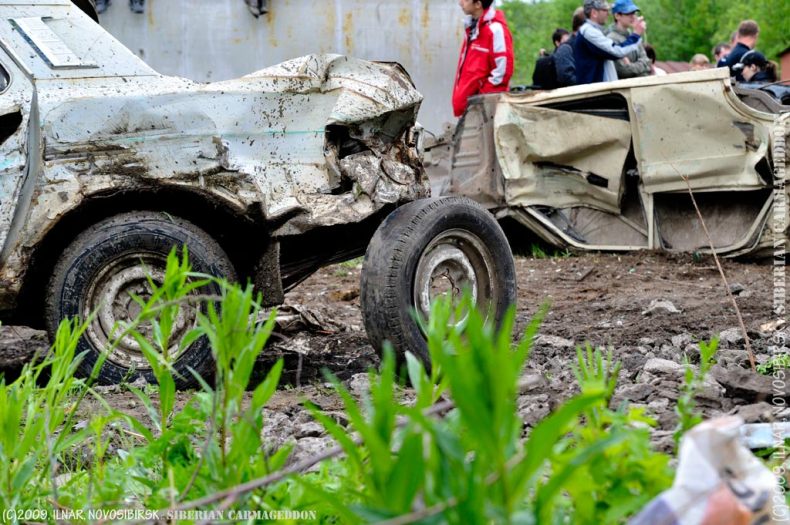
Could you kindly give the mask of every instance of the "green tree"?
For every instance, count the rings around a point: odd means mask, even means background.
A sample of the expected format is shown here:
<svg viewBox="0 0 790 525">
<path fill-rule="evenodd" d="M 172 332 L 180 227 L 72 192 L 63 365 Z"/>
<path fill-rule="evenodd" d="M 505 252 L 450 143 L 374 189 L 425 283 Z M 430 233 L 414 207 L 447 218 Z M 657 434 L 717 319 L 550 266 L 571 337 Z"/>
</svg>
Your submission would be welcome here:
<svg viewBox="0 0 790 525">
<path fill-rule="evenodd" d="M 527 3 L 520 0 L 505 0 L 501 7 L 505 11 L 514 42 L 515 70 L 511 85 L 518 85 L 531 84 L 532 73 L 541 48 L 551 51 L 553 47 L 551 35 L 556 28 L 561 27 L 571 31 L 571 20 L 573 11 L 581 4 L 581 0 L 555 0 Z"/>
<path fill-rule="evenodd" d="M 654 0 L 650 2 L 639 2 L 648 25 L 646 40 L 656 48 L 658 59 L 688 62 L 695 53 L 702 53 L 709 56 L 715 41 L 715 34 L 721 27 L 726 4 L 721 0 Z"/>
<path fill-rule="evenodd" d="M 732 31 L 736 29 L 739 22 L 745 19 L 754 19 L 760 25 L 760 33 L 757 45 L 757 49 L 764 53 L 768 59 L 776 61 L 779 53 L 790 46 L 790 3 L 785 0 L 760 0 L 752 2 L 735 2 L 731 4 L 723 16 L 721 25 L 715 36 L 716 41 L 727 41 Z"/>
<path fill-rule="evenodd" d="M 790 2 L 783 0 L 635 0 L 648 24 L 646 40 L 656 48 L 658 59 L 687 62 L 695 53 L 703 53 L 710 57 L 712 48 L 716 43 L 729 40 L 741 20 L 754 19 L 760 25 L 761 31 L 757 47 L 771 60 L 777 61 L 778 53 L 790 46 Z M 515 63 L 516 68 L 512 84 L 530 84 L 533 70 L 540 49 L 552 50 L 551 33 L 559 26 L 570 30 L 572 12 L 582 4 L 582 0 L 503 0 L 501 8 L 505 11 L 514 39 Z"/>
</svg>

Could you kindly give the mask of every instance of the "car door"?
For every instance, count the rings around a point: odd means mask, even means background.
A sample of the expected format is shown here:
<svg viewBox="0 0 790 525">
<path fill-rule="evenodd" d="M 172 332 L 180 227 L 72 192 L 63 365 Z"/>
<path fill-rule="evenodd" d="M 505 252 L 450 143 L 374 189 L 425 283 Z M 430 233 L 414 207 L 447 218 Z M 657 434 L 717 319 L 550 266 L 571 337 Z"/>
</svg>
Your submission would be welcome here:
<svg viewBox="0 0 790 525">
<path fill-rule="evenodd" d="M 31 81 L 15 66 L 17 65 L 0 49 L 0 248 L 5 246 L 11 224 L 20 196 L 28 166 L 28 131 L 34 93 Z"/>
<path fill-rule="evenodd" d="M 655 247 L 675 251 L 709 251 L 711 247 L 719 253 L 733 253 L 751 249 L 759 240 L 766 223 L 772 200 L 772 170 L 770 164 L 770 132 L 774 116 L 758 112 L 740 103 L 732 92 L 726 69 L 672 75 L 674 79 L 637 87 L 631 90 L 634 113 L 634 146 L 646 199 L 652 203 Z M 694 193 L 694 201 L 688 196 L 690 187 Z M 704 229 L 697 210 L 704 220 Z"/>
</svg>

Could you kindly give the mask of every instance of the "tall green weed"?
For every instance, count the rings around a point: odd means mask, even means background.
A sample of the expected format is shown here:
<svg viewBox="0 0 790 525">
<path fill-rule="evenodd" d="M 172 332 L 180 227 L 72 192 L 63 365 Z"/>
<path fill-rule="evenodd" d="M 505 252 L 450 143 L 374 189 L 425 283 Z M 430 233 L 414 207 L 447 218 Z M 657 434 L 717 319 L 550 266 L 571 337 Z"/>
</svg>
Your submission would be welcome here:
<svg viewBox="0 0 790 525">
<path fill-rule="evenodd" d="M 175 323 L 184 308 L 196 308 L 194 292 L 213 277 L 192 273 L 187 252 L 169 255 L 162 282 L 149 281 L 148 299 L 137 298 L 141 315 L 130 324 L 116 327 L 117 338 L 131 336 L 139 343 L 159 385 L 124 386 L 145 409 L 147 417 L 136 417 L 108 404 L 88 381 L 73 376 L 81 356 L 74 353 L 86 324 L 69 320 L 61 324 L 51 354 L 40 363 L 27 365 L 18 379 L 8 383 L 0 379 L 0 507 L 18 509 L 172 509 L 194 506 L 209 508 L 217 503 L 200 504 L 222 493 L 223 508 L 315 510 L 324 523 L 621 523 L 672 482 L 668 456 L 652 450 L 649 429 L 656 422 L 640 409 L 609 406 L 620 366 L 598 350 L 579 350 L 575 371 L 580 392 L 531 429 L 526 429 L 517 412 L 520 379 L 545 310 L 541 310 L 514 345 L 515 309 L 509 312 L 497 330 L 466 299 L 455 305 L 441 299 L 435 303 L 425 329 L 432 366 L 429 374 L 415 356 L 406 354 L 406 375 L 413 390 L 407 392 L 391 349 L 385 350 L 379 373 L 370 372 L 369 393 L 357 399 L 335 377 L 329 376 L 349 422 L 346 427 L 316 406 L 307 404 L 309 411 L 341 448 L 344 455 L 320 462 L 309 473 L 271 476 L 283 471 L 293 447 L 272 448 L 264 439 L 264 409 L 278 386 L 283 367 L 280 359 L 259 385 L 251 382 L 254 366 L 274 327 L 274 312 L 263 323 L 261 301 L 251 288 L 220 282 L 221 296 L 203 299 L 193 327 L 175 341 Z M 177 393 L 173 364 L 180 350 L 200 337 L 209 340 L 217 367 L 213 381 L 197 376 L 201 386 L 197 391 Z M 697 419 L 692 399 L 708 367 L 689 376 L 679 405 L 681 433 Z M 86 414 L 79 406 L 88 395 L 101 410 Z M 716 342 L 702 347 L 703 361 L 708 363 Z"/>
</svg>

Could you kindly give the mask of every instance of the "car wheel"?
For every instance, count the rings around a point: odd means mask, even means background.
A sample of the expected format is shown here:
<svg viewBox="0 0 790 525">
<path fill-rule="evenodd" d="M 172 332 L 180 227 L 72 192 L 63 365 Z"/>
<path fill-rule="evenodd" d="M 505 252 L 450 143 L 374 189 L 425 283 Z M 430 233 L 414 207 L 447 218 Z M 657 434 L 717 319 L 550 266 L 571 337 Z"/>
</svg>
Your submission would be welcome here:
<svg viewBox="0 0 790 525">
<path fill-rule="evenodd" d="M 115 322 L 132 321 L 141 311 L 131 295 L 148 298 L 151 292 L 147 279 L 149 274 L 155 282 L 162 282 L 168 254 L 173 247 L 187 245 L 192 271 L 235 280 L 235 272 L 229 259 L 220 246 L 207 234 L 187 221 L 160 213 L 141 211 L 121 214 L 102 221 L 79 235 L 64 252 L 55 267 L 49 285 L 45 314 L 48 332 L 53 337 L 61 320 L 75 316 L 85 320 L 92 311 L 96 313 L 79 342 L 77 353 L 87 352 L 77 371 L 84 376 L 90 374 L 98 358 L 109 347 Z M 176 384 L 181 388 L 195 386 L 196 381 L 188 368 L 194 369 L 203 377 L 210 377 L 213 371 L 213 358 L 207 338 L 200 338 L 175 357 L 181 337 L 196 325 L 198 311 L 194 308 L 182 308 L 174 328 L 172 353 L 176 375 Z M 151 369 L 137 342 L 130 336 L 125 336 L 107 357 L 98 377 L 100 383 L 113 384 L 143 376 L 150 382 L 154 381 Z M 221 291 L 217 283 L 211 283 L 191 293 L 216 295 Z M 151 327 L 142 325 L 138 330 L 145 335 L 151 333 Z"/>
<path fill-rule="evenodd" d="M 402 362 L 406 351 L 411 352 L 430 368 L 430 359 L 425 334 L 412 313 L 427 319 L 433 299 L 443 294 L 460 295 L 462 290 L 468 289 L 476 306 L 499 323 L 510 305 L 516 301 L 516 283 L 514 261 L 505 235 L 493 216 L 479 205 L 466 198 L 450 197 L 414 201 L 393 211 L 379 227 L 367 249 L 361 280 L 361 302 L 366 330 L 371 342 L 379 353 L 385 340 L 394 346 L 398 359 Z"/>
</svg>

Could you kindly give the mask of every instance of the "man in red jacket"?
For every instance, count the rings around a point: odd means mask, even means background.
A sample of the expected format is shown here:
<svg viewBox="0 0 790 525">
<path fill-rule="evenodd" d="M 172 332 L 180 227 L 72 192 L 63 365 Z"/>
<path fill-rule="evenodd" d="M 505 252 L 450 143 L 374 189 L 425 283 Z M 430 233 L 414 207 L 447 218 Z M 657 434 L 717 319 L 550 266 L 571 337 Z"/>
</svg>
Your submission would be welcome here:
<svg viewBox="0 0 790 525">
<path fill-rule="evenodd" d="M 459 4 L 465 14 L 466 37 L 462 47 L 456 75 L 452 99 L 454 114 L 459 117 L 464 113 L 469 97 L 478 94 L 507 91 L 513 71 L 513 51 L 512 38 L 503 12 L 496 10 L 492 5 L 494 0 L 459 0 Z"/>
</svg>

